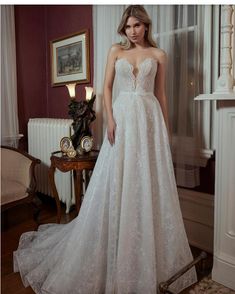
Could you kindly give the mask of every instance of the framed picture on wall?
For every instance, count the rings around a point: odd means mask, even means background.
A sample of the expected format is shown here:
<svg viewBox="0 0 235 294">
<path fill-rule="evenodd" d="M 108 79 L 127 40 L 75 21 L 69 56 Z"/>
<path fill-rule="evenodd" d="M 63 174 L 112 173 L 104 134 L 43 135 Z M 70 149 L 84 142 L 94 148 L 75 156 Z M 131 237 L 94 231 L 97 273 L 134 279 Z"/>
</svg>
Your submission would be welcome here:
<svg viewBox="0 0 235 294">
<path fill-rule="evenodd" d="M 77 33 L 57 39 L 50 41 L 51 55 L 51 68 L 52 82 L 52 86 L 56 86 L 63 85 L 70 83 L 90 83 L 90 72 L 89 49 L 89 37 L 88 30 L 84 30 Z"/>
</svg>

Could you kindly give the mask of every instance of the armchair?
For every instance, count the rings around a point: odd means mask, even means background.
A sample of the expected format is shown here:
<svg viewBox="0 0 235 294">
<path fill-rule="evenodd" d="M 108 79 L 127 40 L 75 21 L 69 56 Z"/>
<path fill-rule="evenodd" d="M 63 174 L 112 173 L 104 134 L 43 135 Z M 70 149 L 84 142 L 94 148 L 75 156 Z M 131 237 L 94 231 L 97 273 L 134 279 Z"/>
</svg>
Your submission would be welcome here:
<svg viewBox="0 0 235 294">
<path fill-rule="evenodd" d="M 41 162 L 40 160 L 35 158 L 27 153 L 18 149 L 11 147 L 1 146 L 1 210 L 3 211 L 20 204 L 25 203 L 32 203 L 35 196 L 36 187 L 35 172 L 35 166 Z M 34 215 L 34 220 L 38 215 L 39 211 Z"/>
</svg>

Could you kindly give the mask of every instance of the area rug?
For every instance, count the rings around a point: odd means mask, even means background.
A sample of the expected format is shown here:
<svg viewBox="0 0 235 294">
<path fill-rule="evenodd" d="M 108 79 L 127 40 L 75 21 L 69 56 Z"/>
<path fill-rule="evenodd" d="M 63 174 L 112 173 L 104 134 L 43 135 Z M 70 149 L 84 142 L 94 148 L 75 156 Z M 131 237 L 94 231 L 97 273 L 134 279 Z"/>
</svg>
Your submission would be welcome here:
<svg viewBox="0 0 235 294">
<path fill-rule="evenodd" d="M 212 280 L 210 276 L 204 278 L 199 282 L 195 285 L 193 289 L 189 290 L 188 294 L 220 294 L 224 293 L 229 294 L 235 294 L 235 291 L 228 288 Z"/>
</svg>

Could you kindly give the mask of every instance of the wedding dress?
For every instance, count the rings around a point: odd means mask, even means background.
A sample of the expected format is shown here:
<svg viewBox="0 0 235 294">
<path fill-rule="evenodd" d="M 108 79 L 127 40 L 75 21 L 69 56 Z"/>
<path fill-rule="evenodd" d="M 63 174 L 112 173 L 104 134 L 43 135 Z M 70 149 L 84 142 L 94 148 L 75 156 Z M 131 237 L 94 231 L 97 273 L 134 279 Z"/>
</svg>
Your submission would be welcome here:
<svg viewBox="0 0 235 294">
<path fill-rule="evenodd" d="M 152 58 L 147 58 L 139 65 L 137 77 L 133 74 L 134 69 L 127 59 L 121 58 L 116 61 L 115 65 L 117 85 L 119 89 L 119 93 L 113 105 L 113 113 L 117 125 L 115 139 L 115 144 L 111 146 L 106 135 L 78 216 L 68 224 L 51 224 L 39 226 L 38 231 L 24 233 L 20 238 L 19 247 L 14 253 L 14 271 L 19 271 L 25 286 L 30 285 L 36 293 L 49 294 L 156 294 L 160 282 L 165 281 L 188 263 L 192 261 L 192 257 L 185 231 L 178 198 L 167 132 L 159 102 L 153 93 L 155 76 L 157 71 L 157 62 Z M 194 267 L 173 283 L 171 289 L 178 293 L 182 290 L 196 281 L 196 273 Z"/>
</svg>

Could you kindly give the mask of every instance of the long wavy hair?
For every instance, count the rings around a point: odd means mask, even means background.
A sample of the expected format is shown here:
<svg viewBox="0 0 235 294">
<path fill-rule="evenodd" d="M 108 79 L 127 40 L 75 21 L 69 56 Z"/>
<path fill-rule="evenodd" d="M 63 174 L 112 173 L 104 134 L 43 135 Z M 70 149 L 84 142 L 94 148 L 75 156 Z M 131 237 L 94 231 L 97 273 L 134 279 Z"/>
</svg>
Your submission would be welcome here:
<svg viewBox="0 0 235 294">
<path fill-rule="evenodd" d="M 144 24 L 146 28 L 145 36 L 144 37 L 148 44 L 153 47 L 157 47 L 157 45 L 152 36 L 152 22 L 146 11 L 143 6 L 139 5 L 131 5 L 127 7 L 122 16 L 122 18 L 117 30 L 117 32 L 121 35 L 123 40 L 122 40 L 120 44 L 123 49 L 129 49 L 134 46 L 133 45 L 127 37 L 125 32 L 126 28 L 126 24 L 128 20 L 129 17 L 134 17 L 136 18 Z"/>
</svg>

